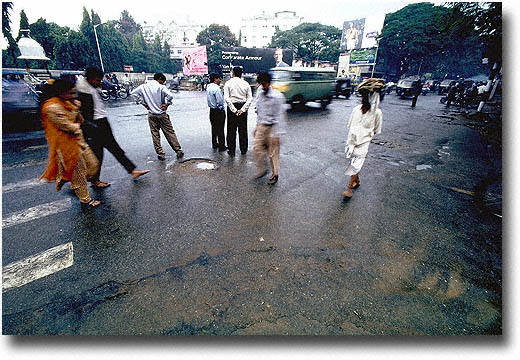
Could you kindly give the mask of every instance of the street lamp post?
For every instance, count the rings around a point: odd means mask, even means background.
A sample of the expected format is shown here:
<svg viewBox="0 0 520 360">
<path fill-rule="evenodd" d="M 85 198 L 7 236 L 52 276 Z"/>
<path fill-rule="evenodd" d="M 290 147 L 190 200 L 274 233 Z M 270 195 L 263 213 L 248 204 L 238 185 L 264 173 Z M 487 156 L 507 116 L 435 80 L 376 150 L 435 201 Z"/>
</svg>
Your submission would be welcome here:
<svg viewBox="0 0 520 360">
<path fill-rule="evenodd" d="M 98 51 L 99 56 L 101 65 L 102 72 L 104 73 L 104 69 L 103 62 L 100 49 L 98 38 L 96 30 L 97 25 L 98 26 L 102 24 L 100 23 L 101 24 L 97 24 L 93 25 L 94 29 L 95 35 Z"/>
</svg>

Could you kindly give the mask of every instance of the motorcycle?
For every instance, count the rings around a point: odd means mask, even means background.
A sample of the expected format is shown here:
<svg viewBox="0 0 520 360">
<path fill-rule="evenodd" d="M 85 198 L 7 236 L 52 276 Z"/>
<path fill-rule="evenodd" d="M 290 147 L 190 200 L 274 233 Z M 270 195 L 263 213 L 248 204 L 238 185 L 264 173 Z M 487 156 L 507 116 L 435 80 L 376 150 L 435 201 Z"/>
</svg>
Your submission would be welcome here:
<svg viewBox="0 0 520 360">
<path fill-rule="evenodd" d="M 430 87 L 425 85 L 423 85 L 421 90 L 421 94 L 424 96 L 428 94 L 429 91 L 430 93 Z"/>
<path fill-rule="evenodd" d="M 117 99 L 118 98 L 124 99 L 128 97 L 128 93 L 127 89 L 118 85 L 113 85 L 115 86 L 110 89 L 102 89 L 100 93 L 100 95 L 103 101 L 108 101 L 111 97 L 112 96 Z"/>
</svg>

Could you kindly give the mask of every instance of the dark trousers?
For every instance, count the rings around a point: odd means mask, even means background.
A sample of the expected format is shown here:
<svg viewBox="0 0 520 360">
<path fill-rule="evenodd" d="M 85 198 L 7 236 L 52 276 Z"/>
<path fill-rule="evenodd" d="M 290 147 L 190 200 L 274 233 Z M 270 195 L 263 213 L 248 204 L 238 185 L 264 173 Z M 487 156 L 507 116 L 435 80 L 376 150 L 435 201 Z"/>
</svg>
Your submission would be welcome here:
<svg viewBox="0 0 520 360">
<path fill-rule="evenodd" d="M 84 136 L 89 146 L 93 151 L 99 161 L 99 171 L 94 175 L 90 181 L 93 183 L 99 180 L 100 177 L 101 167 L 103 160 L 104 147 L 111 153 L 126 170 L 130 174 L 136 167 L 128 158 L 125 153 L 114 138 L 110 125 L 106 117 L 101 119 L 94 120 L 91 122 L 87 122 L 82 125 Z"/>
<path fill-rule="evenodd" d="M 242 154 L 246 154 L 248 147 L 247 118 L 247 112 L 244 112 L 242 115 L 238 116 L 234 113 L 228 108 L 227 111 L 227 141 L 228 151 L 234 154 L 236 147 L 236 134 L 238 129 L 239 141 L 239 147 Z M 240 109 L 244 103 L 234 103 L 235 108 Z"/>
<path fill-rule="evenodd" d="M 417 102 L 418 96 L 419 95 L 414 95 L 412 99 L 412 102 L 411 107 L 415 107 Z"/>
<path fill-rule="evenodd" d="M 209 115 L 211 125 L 212 147 L 217 148 L 222 151 L 225 150 L 225 137 L 224 132 L 225 120 L 226 114 L 225 116 L 225 111 L 217 109 L 210 108 L 210 117 Z"/>
</svg>

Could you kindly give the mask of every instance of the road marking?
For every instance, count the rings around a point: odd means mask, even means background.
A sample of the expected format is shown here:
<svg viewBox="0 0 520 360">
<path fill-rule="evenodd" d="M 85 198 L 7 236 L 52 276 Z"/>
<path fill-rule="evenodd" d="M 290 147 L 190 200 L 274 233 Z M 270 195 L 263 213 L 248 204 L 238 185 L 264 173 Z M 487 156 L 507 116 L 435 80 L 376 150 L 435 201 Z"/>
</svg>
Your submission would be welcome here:
<svg viewBox="0 0 520 360">
<path fill-rule="evenodd" d="M 11 214 L 2 219 L 2 228 L 5 228 L 23 223 L 37 219 L 46 216 L 66 211 L 71 208 L 71 201 L 70 197 L 65 199 L 61 200 L 36 206 L 31 208 L 25 209 L 19 212 Z"/>
<path fill-rule="evenodd" d="M 41 185 L 47 183 L 44 181 L 41 182 L 37 179 L 31 179 L 33 180 L 20 181 L 22 182 L 14 183 L 10 183 L 2 186 L 2 191 L 3 193 L 7 193 L 16 191 L 23 190 Z"/>
<path fill-rule="evenodd" d="M 55 247 L 38 254 L 32 256 L 9 264 L 2 268 L 2 293 L 10 289 L 20 287 L 34 281 L 60 271 L 73 265 L 73 244 L 70 242 Z"/>
</svg>

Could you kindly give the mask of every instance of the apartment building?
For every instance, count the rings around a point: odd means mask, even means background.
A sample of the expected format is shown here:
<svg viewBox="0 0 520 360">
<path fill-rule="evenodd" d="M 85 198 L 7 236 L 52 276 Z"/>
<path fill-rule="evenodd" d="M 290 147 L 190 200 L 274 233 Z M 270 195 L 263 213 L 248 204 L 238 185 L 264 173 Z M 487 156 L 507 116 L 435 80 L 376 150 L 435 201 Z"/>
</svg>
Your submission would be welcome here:
<svg viewBox="0 0 520 360">
<path fill-rule="evenodd" d="M 242 19 L 242 24 L 240 28 L 240 45 L 244 47 L 255 48 L 263 48 L 268 46 L 277 28 L 281 31 L 286 31 L 302 23 L 304 18 L 297 15 L 295 11 L 282 11 L 270 14 L 264 12 L 260 15 Z"/>
</svg>

